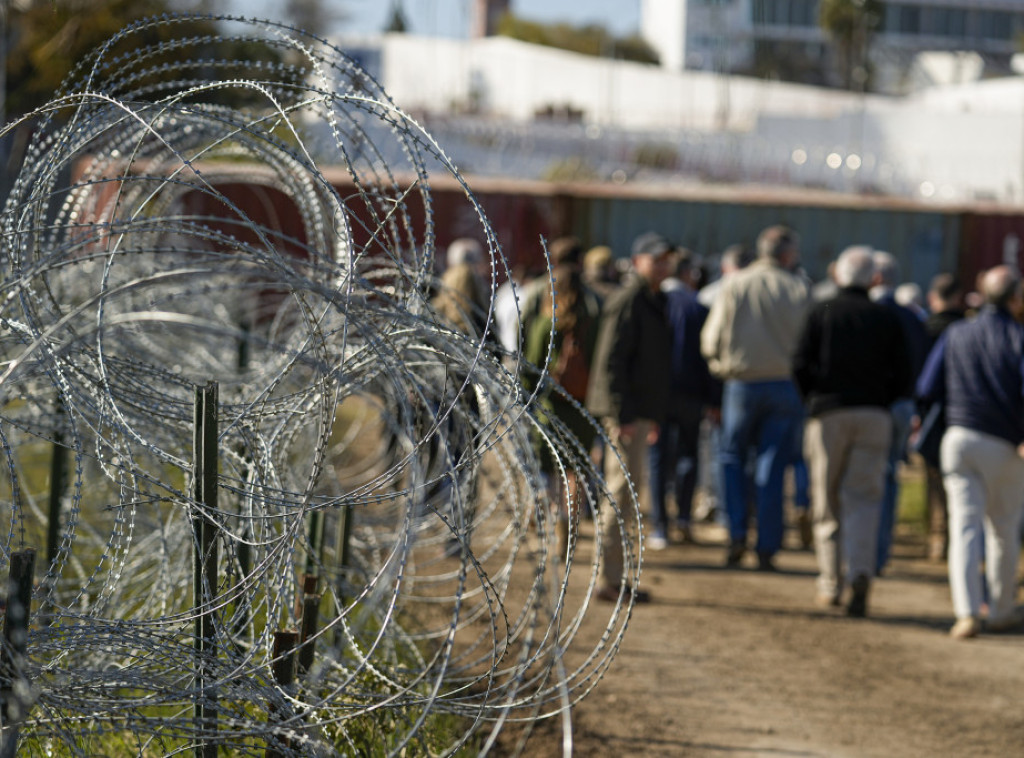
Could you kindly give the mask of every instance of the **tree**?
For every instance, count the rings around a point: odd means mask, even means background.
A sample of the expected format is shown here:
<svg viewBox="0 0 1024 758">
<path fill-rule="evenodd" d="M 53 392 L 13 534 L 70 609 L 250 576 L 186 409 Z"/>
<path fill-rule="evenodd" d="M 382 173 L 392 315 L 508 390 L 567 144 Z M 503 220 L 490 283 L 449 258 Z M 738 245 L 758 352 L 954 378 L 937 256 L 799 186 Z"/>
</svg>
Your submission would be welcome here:
<svg viewBox="0 0 1024 758">
<path fill-rule="evenodd" d="M 26 113 L 48 101 L 74 66 L 118 31 L 133 21 L 174 11 L 201 11 L 204 7 L 204 0 L 104 0 L 25 0 L 9 5 L 7 35 L 7 81 L 5 109 L 8 116 Z M 181 33 L 180 26 L 172 31 L 161 27 L 155 27 L 143 35 L 147 41 L 155 41 L 164 36 Z M 212 22 L 190 24 L 193 33 L 214 34 L 217 26 Z M 114 50 L 119 54 L 128 50 Z"/>
<path fill-rule="evenodd" d="M 502 17 L 498 25 L 497 34 L 534 44 L 554 47 L 592 56 L 609 57 L 646 63 L 658 63 L 657 55 L 643 39 L 636 35 L 619 38 L 614 37 L 602 25 L 592 24 L 577 27 L 565 23 L 545 24 L 520 18 L 510 13 Z"/>
<path fill-rule="evenodd" d="M 339 3 L 322 0 L 286 0 L 284 11 L 284 16 L 297 28 L 323 36 L 329 34 L 336 26 L 347 18 L 347 14 L 339 7 Z"/>
<path fill-rule="evenodd" d="M 393 0 L 389 16 L 389 20 L 385 27 L 385 32 L 400 33 L 404 33 L 408 31 L 408 24 L 404 14 L 400 0 Z"/>
<path fill-rule="evenodd" d="M 9 4 L 7 64 L 6 114 L 9 119 L 27 113 L 49 101 L 69 74 L 93 52 L 119 31 L 134 21 L 170 13 L 207 13 L 213 0 L 19 0 Z M 112 61 L 119 55 L 129 55 L 138 47 L 185 36 L 209 37 L 208 56 L 227 61 L 250 61 L 279 62 L 280 56 L 266 46 L 228 37 L 219 38 L 220 30 L 216 20 L 201 18 L 170 24 L 156 24 L 139 32 L 106 53 L 106 60 Z M 226 104 L 243 105 L 247 92 L 235 89 L 216 93 L 211 97 Z M 162 63 L 181 65 L 185 63 L 168 53 L 164 59 L 151 59 L 148 63 L 152 69 Z"/>
<path fill-rule="evenodd" d="M 835 44 L 837 61 L 843 86 L 848 89 L 862 91 L 868 90 L 870 75 L 868 54 L 871 38 L 881 23 L 883 8 L 880 0 L 821 0 L 819 11 L 819 23 L 825 33 Z"/>
</svg>

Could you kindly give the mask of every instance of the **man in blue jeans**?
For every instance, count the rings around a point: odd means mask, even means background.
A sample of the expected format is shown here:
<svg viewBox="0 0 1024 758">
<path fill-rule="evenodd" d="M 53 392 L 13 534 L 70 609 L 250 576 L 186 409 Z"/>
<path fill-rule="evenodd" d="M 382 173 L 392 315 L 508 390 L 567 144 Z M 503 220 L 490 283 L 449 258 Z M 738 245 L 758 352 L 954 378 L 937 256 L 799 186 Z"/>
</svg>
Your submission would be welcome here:
<svg viewBox="0 0 1024 758">
<path fill-rule="evenodd" d="M 881 575 L 890 558 L 896 521 L 899 495 L 899 467 L 907 458 L 907 445 L 911 430 L 911 422 L 916 410 L 916 405 L 913 399 L 914 383 L 924 364 L 928 348 L 927 334 L 924 324 L 914 312 L 895 301 L 895 288 L 900 282 L 899 264 L 891 253 L 875 250 L 872 255 L 875 271 L 873 286 L 870 291 L 871 299 L 891 310 L 898 318 L 911 365 L 911 370 L 907 384 L 889 409 L 892 417 L 892 435 L 886 468 L 885 487 L 880 519 L 875 573 Z"/>
<path fill-rule="evenodd" d="M 802 402 L 792 378 L 792 357 L 812 298 L 807 281 L 794 271 L 799 261 L 798 237 L 791 229 L 776 225 L 761 232 L 757 242 L 757 261 L 726 279 L 711 309 L 701 334 L 701 349 L 713 374 L 724 380 L 720 458 L 724 501 L 729 519 L 730 542 L 726 565 L 739 566 L 746 551 L 749 517 L 746 469 L 751 447 L 755 450 L 754 484 L 758 531 L 756 548 L 760 570 L 774 570 L 774 557 L 782 545 L 784 473 L 791 460 L 803 414 Z"/>
</svg>

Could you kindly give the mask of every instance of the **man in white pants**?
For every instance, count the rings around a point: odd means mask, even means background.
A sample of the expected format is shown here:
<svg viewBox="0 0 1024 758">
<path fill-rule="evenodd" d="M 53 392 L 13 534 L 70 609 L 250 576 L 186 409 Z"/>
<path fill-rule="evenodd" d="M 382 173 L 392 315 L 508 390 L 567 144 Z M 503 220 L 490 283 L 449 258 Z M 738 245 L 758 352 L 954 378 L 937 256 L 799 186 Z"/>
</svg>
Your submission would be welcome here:
<svg viewBox="0 0 1024 758">
<path fill-rule="evenodd" d="M 1019 274 L 1007 266 L 997 266 L 984 274 L 981 284 L 985 305 L 977 317 L 951 326 L 932 350 L 918 383 L 917 392 L 923 402 L 944 402 L 947 430 L 941 443 L 940 462 L 949 507 L 949 575 L 956 622 L 949 632 L 956 639 L 972 638 L 981 631 L 1002 632 L 1021 626 L 1016 607 L 1017 568 L 1020 549 L 1020 525 L 1024 504 L 1024 459 L 1019 455 L 1024 437 L 1024 329 L 1019 320 L 1024 310 Z M 983 554 L 990 598 L 986 626 L 981 621 L 983 590 L 980 569 Z"/>
</svg>

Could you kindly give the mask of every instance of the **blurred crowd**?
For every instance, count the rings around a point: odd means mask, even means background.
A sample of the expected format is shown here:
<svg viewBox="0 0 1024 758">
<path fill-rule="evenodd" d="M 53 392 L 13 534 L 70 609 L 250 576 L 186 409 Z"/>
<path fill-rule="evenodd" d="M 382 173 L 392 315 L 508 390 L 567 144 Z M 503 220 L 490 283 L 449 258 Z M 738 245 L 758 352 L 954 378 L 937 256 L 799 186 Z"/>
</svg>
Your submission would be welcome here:
<svg viewBox="0 0 1024 758">
<path fill-rule="evenodd" d="M 871 585 L 889 566 L 899 503 L 900 468 L 917 454 L 926 473 L 927 559 L 948 564 L 957 640 L 1021 627 L 1016 601 L 1024 492 L 1024 311 L 1019 271 L 1003 265 L 984 272 L 967 288 L 951 272 L 935 275 L 927 291 L 902 280 L 897 257 L 866 245 L 849 246 L 830 264 L 825 280 L 813 282 L 800 265 L 799 235 L 785 226 L 772 226 L 761 232 L 753 248 L 733 244 L 709 263 L 654 231 L 637 236 L 627 256 L 602 245 L 587 250 L 572 236 L 549 244 L 550 272 L 515 268 L 493 297 L 494 332 L 503 352 L 543 367 L 563 391 L 542 393 L 545 412 L 558 419 L 598 461 L 604 458 L 605 496 L 627 503 L 632 486 L 647 493 L 645 523 L 627 523 L 615 508 L 598 506 L 596 514 L 578 513 L 573 476 L 550 476 L 552 507 L 558 510 L 562 550 L 580 517 L 599 520 L 602 583 L 595 592 L 601 600 L 651 601 L 649 593 L 624 581 L 621 528 L 654 551 L 694 542 L 694 523 L 716 521 L 726 529 L 725 566 L 773 572 L 788 527 L 800 546 L 816 554 L 815 603 L 856 616 L 867 615 Z M 434 307 L 460 329 L 482 328 L 489 304 L 489 258 L 477 242 L 463 239 L 452 243 Z M 584 409 L 600 423 L 600 436 Z"/>
</svg>

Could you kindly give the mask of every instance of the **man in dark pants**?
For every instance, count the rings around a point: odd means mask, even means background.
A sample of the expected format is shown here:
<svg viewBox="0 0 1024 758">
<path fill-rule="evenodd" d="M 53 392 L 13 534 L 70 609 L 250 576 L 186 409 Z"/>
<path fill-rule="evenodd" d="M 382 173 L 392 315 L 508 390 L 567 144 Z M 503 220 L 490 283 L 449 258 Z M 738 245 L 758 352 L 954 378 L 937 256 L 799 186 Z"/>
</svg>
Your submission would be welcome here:
<svg viewBox="0 0 1024 758">
<path fill-rule="evenodd" d="M 720 406 L 721 386 L 710 374 L 705 360 L 700 353 L 700 333 L 709 309 L 700 303 L 692 284 L 692 260 L 688 251 L 677 250 L 674 255 L 675 276 L 664 283 L 667 316 L 672 335 L 671 366 L 671 395 L 665 420 L 661 427 L 657 442 L 651 445 L 649 459 L 652 532 L 647 544 L 653 551 L 667 547 L 669 539 L 669 521 L 666 505 L 667 495 L 671 488 L 674 493 L 677 517 L 675 523 L 681 542 L 692 542 L 691 522 L 692 504 L 697 481 L 699 437 L 705 410 Z M 673 281 L 673 286 L 667 287 L 669 281 Z"/>
</svg>

